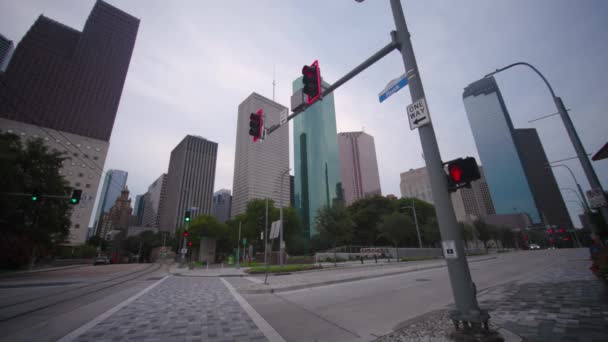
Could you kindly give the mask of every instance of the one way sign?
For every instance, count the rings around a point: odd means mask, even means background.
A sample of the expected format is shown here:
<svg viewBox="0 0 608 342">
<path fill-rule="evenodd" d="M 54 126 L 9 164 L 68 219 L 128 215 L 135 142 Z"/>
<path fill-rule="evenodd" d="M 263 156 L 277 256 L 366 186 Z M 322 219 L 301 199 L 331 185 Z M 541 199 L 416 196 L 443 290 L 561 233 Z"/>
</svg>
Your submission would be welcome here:
<svg viewBox="0 0 608 342">
<path fill-rule="evenodd" d="M 412 104 L 407 107 L 407 113 L 409 121 L 410 129 L 413 130 L 430 123 L 430 117 L 425 99 L 426 98 L 421 98 L 421 99 Z"/>
</svg>

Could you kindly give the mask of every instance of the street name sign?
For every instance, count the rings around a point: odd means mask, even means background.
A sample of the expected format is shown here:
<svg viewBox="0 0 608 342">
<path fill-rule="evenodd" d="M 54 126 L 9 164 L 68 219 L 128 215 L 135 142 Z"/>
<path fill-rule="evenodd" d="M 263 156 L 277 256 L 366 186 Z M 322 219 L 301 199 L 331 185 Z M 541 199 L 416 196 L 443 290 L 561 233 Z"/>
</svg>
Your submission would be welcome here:
<svg viewBox="0 0 608 342">
<path fill-rule="evenodd" d="M 591 189 L 586 192 L 587 197 L 591 208 L 597 208 L 602 207 L 607 205 L 606 199 L 601 189 Z"/>
<path fill-rule="evenodd" d="M 408 106 L 407 107 L 407 114 L 409 121 L 410 129 L 413 130 L 430 123 L 430 115 L 428 109 L 425 99 L 426 98 L 422 98 Z"/>
<path fill-rule="evenodd" d="M 382 102 L 408 84 L 408 79 L 406 74 L 404 72 L 404 74 L 390 81 L 387 85 L 379 94 L 379 102 L 382 103 Z"/>
<path fill-rule="evenodd" d="M 444 257 L 447 259 L 454 259 L 458 258 L 455 246 L 455 242 L 452 240 L 445 240 L 447 241 L 442 241 L 442 244 L 444 253 Z"/>
<path fill-rule="evenodd" d="M 280 228 L 280 221 L 273 221 L 271 225 L 271 231 L 269 237 L 270 239 L 274 239 L 278 237 L 279 236 Z"/>
<path fill-rule="evenodd" d="M 288 114 L 288 110 L 286 107 L 285 109 L 281 111 L 280 116 L 280 125 L 287 123 Z"/>
</svg>

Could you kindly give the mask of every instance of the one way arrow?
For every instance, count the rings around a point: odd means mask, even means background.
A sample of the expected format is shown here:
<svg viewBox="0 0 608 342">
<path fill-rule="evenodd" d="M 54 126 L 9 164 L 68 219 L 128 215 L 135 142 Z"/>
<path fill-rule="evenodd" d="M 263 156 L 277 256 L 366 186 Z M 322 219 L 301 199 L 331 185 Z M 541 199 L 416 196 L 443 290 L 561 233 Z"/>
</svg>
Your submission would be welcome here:
<svg viewBox="0 0 608 342">
<path fill-rule="evenodd" d="M 417 124 L 421 122 L 426 119 L 426 116 L 419 118 L 418 118 L 412 123 Z"/>
</svg>

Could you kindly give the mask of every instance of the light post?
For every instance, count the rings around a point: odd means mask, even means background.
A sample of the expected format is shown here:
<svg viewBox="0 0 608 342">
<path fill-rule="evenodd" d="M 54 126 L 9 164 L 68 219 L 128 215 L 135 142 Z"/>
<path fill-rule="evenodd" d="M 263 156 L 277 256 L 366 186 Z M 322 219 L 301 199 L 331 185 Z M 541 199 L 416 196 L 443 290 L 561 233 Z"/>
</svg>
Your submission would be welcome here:
<svg viewBox="0 0 608 342">
<path fill-rule="evenodd" d="M 417 235 L 418 240 L 419 244 L 419 248 L 422 248 L 422 244 L 420 232 L 418 223 L 417 218 L 415 206 L 415 202 L 413 198 L 412 199 L 412 206 L 403 206 L 400 208 L 407 209 L 412 209 Z"/>
<path fill-rule="evenodd" d="M 284 228 L 283 230 L 283 206 L 284 208 L 283 201 L 283 183 L 284 185 L 283 177 L 288 174 L 291 169 L 287 168 L 281 175 L 281 185 L 280 196 L 279 196 L 281 201 L 280 206 L 280 254 L 279 252 L 280 264 L 281 266 L 284 265 L 285 253 Z"/>
<path fill-rule="evenodd" d="M 547 168 L 563 167 L 567 169 L 571 175 L 576 185 L 582 201 L 585 205 L 585 210 L 588 211 L 590 210 L 589 206 L 587 202 L 586 197 L 579 183 L 571 169 L 566 165 L 562 164 L 558 164 L 554 165 L 551 165 Z"/>
<path fill-rule="evenodd" d="M 592 190 L 599 190 L 603 195 L 604 193 L 601 184 L 590 162 L 584 147 L 581 141 L 561 98 L 556 96 L 551 86 L 545 77 L 535 67 L 528 63 L 522 62 L 517 62 L 497 70 L 484 76 L 485 78 L 515 66 L 522 65 L 530 68 L 540 76 L 547 86 L 563 122 L 586 176 Z M 598 208 L 606 223 L 608 221 L 608 207 L 603 207 Z M 594 228 L 592 227 L 593 238 L 601 244 L 602 243 Z"/>
<path fill-rule="evenodd" d="M 578 192 L 571 188 L 560 188 L 560 190 L 565 190 L 572 191 L 581 202 L 581 206 L 585 209 L 586 212 L 586 206 L 582 199 L 580 197 L 578 193 Z"/>
</svg>

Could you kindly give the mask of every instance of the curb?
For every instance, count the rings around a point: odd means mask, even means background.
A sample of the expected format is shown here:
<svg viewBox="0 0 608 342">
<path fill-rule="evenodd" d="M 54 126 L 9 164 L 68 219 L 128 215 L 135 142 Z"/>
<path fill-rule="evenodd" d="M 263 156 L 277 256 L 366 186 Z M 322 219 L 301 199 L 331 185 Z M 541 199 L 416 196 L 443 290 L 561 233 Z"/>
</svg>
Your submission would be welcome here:
<svg viewBox="0 0 608 342">
<path fill-rule="evenodd" d="M 238 292 L 245 294 L 268 294 L 286 292 L 296 290 L 319 287 L 329 285 L 358 281 L 367 279 L 378 278 L 400 274 L 415 272 L 425 270 L 447 267 L 447 265 L 423 266 L 406 270 L 400 270 L 388 273 L 377 275 L 369 275 L 356 277 L 345 279 L 332 280 L 315 283 L 298 285 L 276 288 L 245 290 Z M 479 259 L 468 261 L 471 262 L 476 262 L 494 259 L 498 257 L 489 257 L 487 258 Z"/>
</svg>

